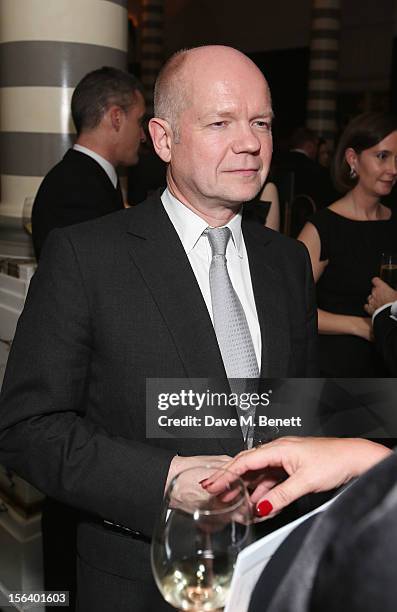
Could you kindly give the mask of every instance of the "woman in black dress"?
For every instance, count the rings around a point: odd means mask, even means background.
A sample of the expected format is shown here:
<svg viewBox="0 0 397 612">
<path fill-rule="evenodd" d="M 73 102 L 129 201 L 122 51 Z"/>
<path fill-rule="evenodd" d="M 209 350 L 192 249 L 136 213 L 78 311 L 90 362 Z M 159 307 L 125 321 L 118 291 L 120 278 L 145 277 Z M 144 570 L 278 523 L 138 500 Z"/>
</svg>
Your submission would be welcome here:
<svg viewBox="0 0 397 612">
<path fill-rule="evenodd" d="M 343 133 L 336 152 L 334 163 L 334 173 L 337 186 L 346 193 L 339 200 L 315 214 L 305 226 L 298 237 L 308 247 L 317 289 L 320 365 L 321 375 L 332 377 L 370 377 L 390 375 L 377 353 L 373 343 L 371 319 L 364 310 L 366 299 L 371 290 L 371 278 L 379 275 L 381 252 L 397 252 L 397 215 L 381 203 L 381 198 L 389 194 L 395 184 L 397 176 L 397 118 L 383 113 L 365 113 L 352 120 Z"/>
</svg>

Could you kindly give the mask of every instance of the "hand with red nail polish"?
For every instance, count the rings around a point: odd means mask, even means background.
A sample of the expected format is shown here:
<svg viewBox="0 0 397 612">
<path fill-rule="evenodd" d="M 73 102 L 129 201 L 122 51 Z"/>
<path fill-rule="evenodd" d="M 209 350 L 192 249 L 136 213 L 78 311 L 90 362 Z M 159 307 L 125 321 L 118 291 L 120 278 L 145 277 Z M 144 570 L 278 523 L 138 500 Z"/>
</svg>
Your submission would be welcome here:
<svg viewBox="0 0 397 612">
<path fill-rule="evenodd" d="M 259 502 L 256 507 L 256 514 L 257 516 L 262 518 L 267 516 L 272 512 L 273 508 L 272 504 L 267 500 L 262 500 L 264 501 Z"/>
<path fill-rule="evenodd" d="M 216 494 L 226 489 L 229 472 L 239 475 L 245 481 L 255 513 L 257 521 L 271 515 L 271 518 L 289 504 L 308 493 L 325 491 L 339 487 L 370 468 L 391 453 L 391 450 L 380 444 L 363 439 L 346 438 L 294 437 L 283 437 L 275 440 L 260 447 L 241 452 L 237 456 L 222 467 L 230 472 L 217 471 L 206 479 L 206 490 L 210 493 Z"/>
</svg>

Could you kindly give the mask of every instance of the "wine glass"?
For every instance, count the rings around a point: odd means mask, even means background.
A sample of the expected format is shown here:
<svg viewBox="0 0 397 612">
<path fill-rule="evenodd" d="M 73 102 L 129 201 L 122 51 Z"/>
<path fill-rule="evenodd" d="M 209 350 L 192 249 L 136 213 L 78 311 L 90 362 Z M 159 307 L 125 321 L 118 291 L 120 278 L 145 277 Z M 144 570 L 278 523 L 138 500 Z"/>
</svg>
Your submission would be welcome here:
<svg viewBox="0 0 397 612">
<path fill-rule="evenodd" d="M 152 569 L 158 588 L 167 602 L 176 608 L 184 611 L 205 612 L 220 610 L 225 606 L 238 553 L 250 543 L 251 534 L 250 525 L 252 514 L 247 492 L 243 481 L 235 475 L 230 474 L 230 482 L 225 491 L 218 495 L 209 494 L 199 483 L 221 466 L 212 464 L 191 468 L 183 471 L 172 480 L 164 498 L 160 515 L 153 536 L 151 554 Z"/>
<path fill-rule="evenodd" d="M 32 225 L 31 220 L 32 208 L 34 201 L 34 197 L 26 197 L 24 201 L 23 209 L 22 214 L 22 220 L 23 226 L 26 232 L 30 235 L 32 234 Z"/>
<path fill-rule="evenodd" d="M 397 253 L 385 252 L 381 256 L 380 277 L 383 281 L 390 285 L 393 289 L 397 289 Z"/>
</svg>

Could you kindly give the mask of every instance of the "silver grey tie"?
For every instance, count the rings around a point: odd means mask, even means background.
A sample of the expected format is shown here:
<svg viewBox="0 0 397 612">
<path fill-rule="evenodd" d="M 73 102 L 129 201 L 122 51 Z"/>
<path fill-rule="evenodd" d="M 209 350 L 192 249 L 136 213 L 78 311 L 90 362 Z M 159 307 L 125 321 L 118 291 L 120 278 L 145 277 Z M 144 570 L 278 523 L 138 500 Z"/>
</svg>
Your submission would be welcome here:
<svg viewBox="0 0 397 612">
<path fill-rule="evenodd" d="M 258 378 L 259 374 L 258 365 L 252 340 L 244 310 L 231 282 L 227 269 L 226 250 L 231 234 L 229 227 L 209 228 L 206 231 L 212 252 L 212 259 L 209 272 L 210 290 L 211 294 L 214 328 L 226 372 L 229 379 L 237 379 Z M 244 438 L 248 446 L 252 445 L 252 432 L 248 426 L 243 425 L 242 429 Z M 231 390 L 239 393 L 247 391 L 247 387 L 239 382 L 231 382 Z M 254 416 L 255 410 L 239 411 L 239 415 Z"/>
</svg>

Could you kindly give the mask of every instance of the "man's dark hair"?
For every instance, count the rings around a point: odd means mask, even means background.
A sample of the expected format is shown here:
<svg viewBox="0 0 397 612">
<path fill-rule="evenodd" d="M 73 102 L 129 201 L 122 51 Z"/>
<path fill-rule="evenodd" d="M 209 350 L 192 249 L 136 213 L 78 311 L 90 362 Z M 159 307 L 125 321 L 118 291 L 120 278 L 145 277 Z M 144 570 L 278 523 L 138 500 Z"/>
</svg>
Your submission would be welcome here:
<svg viewBox="0 0 397 612">
<path fill-rule="evenodd" d="M 298 149 L 304 146 L 308 142 L 314 143 L 316 146 L 318 142 L 318 137 L 314 131 L 306 127 L 302 126 L 295 129 L 291 136 L 290 141 L 290 149 Z"/>
<path fill-rule="evenodd" d="M 94 129 L 100 122 L 107 109 L 112 105 L 118 105 L 126 112 L 134 103 L 136 97 L 135 92 L 140 91 L 143 95 L 143 87 L 136 77 L 124 71 L 111 67 L 106 66 L 89 73 L 83 77 L 76 87 L 73 94 L 71 104 L 71 110 L 74 123 L 78 134 L 84 131 Z"/>
</svg>

